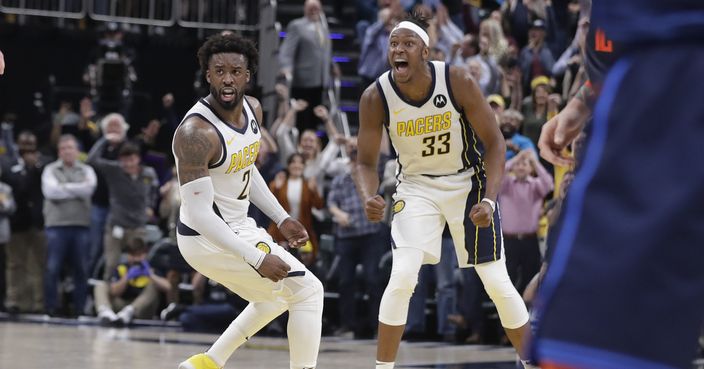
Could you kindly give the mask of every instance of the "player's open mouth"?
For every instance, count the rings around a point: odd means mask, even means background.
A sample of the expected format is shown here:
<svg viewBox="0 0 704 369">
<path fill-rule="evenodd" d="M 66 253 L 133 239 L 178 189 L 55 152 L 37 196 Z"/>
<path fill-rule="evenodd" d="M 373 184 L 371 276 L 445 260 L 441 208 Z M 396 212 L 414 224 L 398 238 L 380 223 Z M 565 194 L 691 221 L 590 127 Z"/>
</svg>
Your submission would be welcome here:
<svg viewBox="0 0 704 369">
<path fill-rule="evenodd" d="M 234 101 L 235 95 L 235 89 L 231 88 L 223 88 L 221 91 L 221 97 L 223 101 Z"/>
<path fill-rule="evenodd" d="M 408 62 L 404 60 L 396 60 L 398 61 L 394 61 L 394 67 L 397 72 L 401 73 L 405 73 L 408 69 Z"/>
</svg>

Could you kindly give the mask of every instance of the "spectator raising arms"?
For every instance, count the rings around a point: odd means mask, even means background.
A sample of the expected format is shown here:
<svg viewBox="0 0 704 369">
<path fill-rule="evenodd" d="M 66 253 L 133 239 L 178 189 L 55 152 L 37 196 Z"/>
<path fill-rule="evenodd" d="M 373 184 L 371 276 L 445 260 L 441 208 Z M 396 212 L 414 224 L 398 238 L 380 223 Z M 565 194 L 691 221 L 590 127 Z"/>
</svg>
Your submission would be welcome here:
<svg viewBox="0 0 704 369">
<path fill-rule="evenodd" d="M 499 201 L 502 211 L 502 216 L 507 267 L 510 277 L 520 294 L 528 283 L 539 271 L 541 259 L 537 235 L 538 225 L 542 210 L 543 199 L 553 190 L 553 178 L 541 164 L 535 150 L 529 149 L 521 152 L 506 163 L 506 172 L 511 173 L 504 176 L 500 190 Z M 537 177 L 530 175 L 534 171 Z"/>
<path fill-rule="evenodd" d="M 540 19 L 536 19 L 531 25 L 528 35 L 528 45 L 522 49 L 519 58 L 523 76 L 523 81 L 524 91 L 527 91 L 529 85 L 534 78 L 543 75 L 550 75 L 555 61 L 553 54 L 545 44 L 545 22 Z"/>
<path fill-rule="evenodd" d="M 88 157 L 88 162 L 104 175 L 110 187 L 110 208 L 106 224 L 104 244 L 105 266 L 103 277 L 107 280 L 118 263 L 120 255 L 128 243 L 134 238 L 144 239 L 146 235 L 145 226 L 154 213 L 158 185 L 157 176 L 153 168 L 141 166 L 139 148 L 133 144 L 126 144 L 122 146 L 118 154 L 118 160 L 108 160 L 101 156 L 108 145 L 107 139 L 101 139 L 91 150 Z"/>
<path fill-rule="evenodd" d="M 270 184 L 269 186 L 272 192 L 287 212 L 294 218 L 300 221 L 308 233 L 316 255 L 318 247 L 317 236 L 313 228 L 313 219 L 312 208 L 320 209 L 324 207 L 324 202 L 318 190 L 317 182 L 314 177 L 310 178 L 304 177 L 304 165 L 303 154 L 291 154 L 287 162 L 287 168 L 285 172 L 280 172 Z M 286 239 L 273 222 L 269 227 L 268 231 L 277 242 L 285 241 Z"/>
<path fill-rule="evenodd" d="M 88 270 L 93 272 L 97 265 L 103 253 L 104 234 L 109 208 L 109 195 L 108 184 L 104 176 L 100 170 L 96 170 L 97 180 L 97 186 L 93 195 L 92 201 L 90 235 L 90 243 L 91 243 L 89 255 L 86 255 L 88 259 Z M 102 138 L 107 142 L 98 154 L 101 159 L 116 161 L 118 157 L 118 153 L 123 144 L 127 143 L 127 132 L 130 126 L 122 115 L 118 113 L 112 113 L 107 115 L 100 120 L 100 127 L 102 134 Z"/>
</svg>

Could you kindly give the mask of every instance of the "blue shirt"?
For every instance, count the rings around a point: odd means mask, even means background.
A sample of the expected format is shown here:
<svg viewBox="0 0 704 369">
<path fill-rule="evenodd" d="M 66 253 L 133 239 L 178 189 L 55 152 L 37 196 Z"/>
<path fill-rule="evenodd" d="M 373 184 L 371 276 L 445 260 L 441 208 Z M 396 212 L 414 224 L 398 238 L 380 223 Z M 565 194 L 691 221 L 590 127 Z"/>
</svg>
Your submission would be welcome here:
<svg viewBox="0 0 704 369">
<path fill-rule="evenodd" d="M 358 71 L 360 76 L 370 79 L 375 79 L 384 72 L 389 69 L 388 60 L 388 43 L 389 33 L 385 28 L 382 22 L 377 21 L 369 27 L 366 31 L 359 60 Z"/>
<path fill-rule="evenodd" d="M 536 148 L 533 142 L 529 138 L 518 133 L 516 133 L 512 138 L 506 141 L 510 141 L 514 144 L 519 147 L 520 151 L 527 149 L 531 149 L 537 152 Z M 506 160 L 513 158 L 517 153 L 507 148 L 506 155 Z"/>
<path fill-rule="evenodd" d="M 704 2 L 700 0 L 621 0 L 615 1 L 595 0 L 593 4 L 591 22 L 604 29 L 610 38 L 630 44 L 642 44 L 654 41 L 692 40 L 704 40 Z"/>
</svg>

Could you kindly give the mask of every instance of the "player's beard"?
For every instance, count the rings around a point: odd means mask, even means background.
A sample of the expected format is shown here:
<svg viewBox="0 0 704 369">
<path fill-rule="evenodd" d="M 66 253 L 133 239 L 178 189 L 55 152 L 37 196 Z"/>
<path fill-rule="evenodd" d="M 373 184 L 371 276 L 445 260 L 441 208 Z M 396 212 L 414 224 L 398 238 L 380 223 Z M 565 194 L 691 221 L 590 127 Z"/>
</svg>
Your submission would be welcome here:
<svg viewBox="0 0 704 369">
<path fill-rule="evenodd" d="M 240 103 L 243 97 L 243 93 L 238 89 L 234 87 L 230 87 L 235 91 L 234 97 L 231 101 L 227 101 L 223 99 L 223 95 L 221 91 L 217 90 L 214 86 L 210 85 L 210 93 L 224 110 L 228 110 L 230 111 L 234 110 L 236 106 Z"/>
</svg>

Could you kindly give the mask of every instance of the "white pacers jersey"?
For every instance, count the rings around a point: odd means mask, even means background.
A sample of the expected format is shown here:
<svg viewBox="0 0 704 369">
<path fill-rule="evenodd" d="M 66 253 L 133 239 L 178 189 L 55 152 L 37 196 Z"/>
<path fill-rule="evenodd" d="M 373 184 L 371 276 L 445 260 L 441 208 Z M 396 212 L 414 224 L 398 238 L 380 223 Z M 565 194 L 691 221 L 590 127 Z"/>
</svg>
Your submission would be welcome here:
<svg viewBox="0 0 704 369">
<path fill-rule="evenodd" d="M 421 102 L 415 103 L 408 100 L 403 96 L 392 78 L 392 73 L 388 71 L 379 77 L 376 83 L 383 100 L 387 118 L 387 129 L 393 146 L 398 156 L 399 172 L 405 175 L 425 175 L 438 176 L 449 175 L 473 169 L 478 172 L 481 167 L 480 160 L 481 145 L 461 109 L 454 100 L 450 89 L 449 74 L 449 66 L 442 62 L 429 62 L 433 84 L 430 92 Z"/>
<path fill-rule="evenodd" d="M 213 125 L 218 133 L 222 147 L 222 154 L 215 164 L 209 165 L 209 173 L 214 187 L 214 210 L 226 223 L 243 222 L 246 218 L 250 203 L 249 198 L 251 176 L 260 147 L 261 132 L 253 110 L 245 97 L 243 105 L 243 110 L 247 123 L 243 128 L 237 129 L 225 123 L 211 106 L 204 99 L 200 99 L 186 114 L 184 121 L 190 117 L 197 116 Z"/>
</svg>

